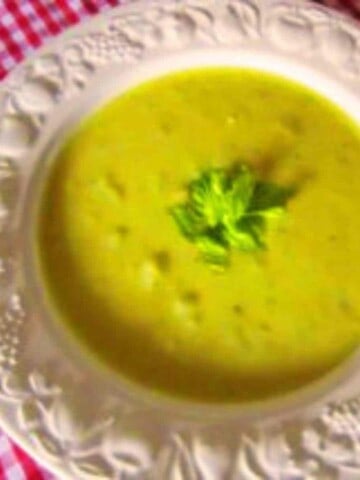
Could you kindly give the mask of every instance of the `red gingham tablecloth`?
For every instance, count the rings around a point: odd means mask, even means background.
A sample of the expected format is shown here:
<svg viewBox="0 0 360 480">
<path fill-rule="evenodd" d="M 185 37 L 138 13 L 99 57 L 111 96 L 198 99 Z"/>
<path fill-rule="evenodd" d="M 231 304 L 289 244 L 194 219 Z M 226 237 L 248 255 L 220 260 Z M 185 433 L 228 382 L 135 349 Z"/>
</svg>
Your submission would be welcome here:
<svg viewBox="0 0 360 480">
<path fill-rule="evenodd" d="M 0 79 L 5 77 L 7 73 L 31 51 L 39 46 L 48 38 L 58 34 L 68 27 L 79 22 L 84 18 L 121 4 L 124 0 L 0 0 Z M 55 478 L 41 468 L 6 436 L 0 430 L 0 480 L 52 480 Z M 323 0 L 329 5 L 348 12 L 360 19 L 360 0 Z"/>
</svg>

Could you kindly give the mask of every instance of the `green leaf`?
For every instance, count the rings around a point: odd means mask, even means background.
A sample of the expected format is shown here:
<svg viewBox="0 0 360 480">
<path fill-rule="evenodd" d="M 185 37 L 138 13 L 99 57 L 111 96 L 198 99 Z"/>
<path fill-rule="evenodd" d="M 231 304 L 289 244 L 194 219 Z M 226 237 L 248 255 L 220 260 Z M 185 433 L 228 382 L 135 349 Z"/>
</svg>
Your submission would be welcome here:
<svg viewBox="0 0 360 480">
<path fill-rule="evenodd" d="M 250 252 L 255 251 L 262 247 L 259 243 L 257 236 L 254 236 L 251 231 L 233 230 L 229 232 L 228 238 L 230 246 L 240 251 L 246 252 Z"/>
<path fill-rule="evenodd" d="M 257 180 L 249 168 L 244 165 L 230 170 L 211 169 L 202 173 L 198 178 L 191 182 L 188 188 L 188 201 L 170 208 L 171 214 L 177 224 L 180 231 L 189 241 L 193 242 L 205 261 L 215 267 L 221 269 L 228 265 L 230 261 L 230 254 L 232 249 L 243 252 L 252 252 L 266 248 L 266 232 L 273 222 L 283 217 L 286 212 L 285 208 L 289 199 L 294 193 L 293 189 Z"/>
<path fill-rule="evenodd" d="M 286 211 L 284 207 L 272 207 L 257 213 L 263 218 L 263 219 L 269 221 L 278 220 L 284 217 Z"/>
<path fill-rule="evenodd" d="M 171 208 L 170 212 L 172 216 L 176 222 L 182 234 L 186 237 L 190 239 L 194 238 L 202 232 L 205 225 L 206 225 L 201 217 L 199 217 L 187 203 L 183 205 L 177 205 Z"/>
<path fill-rule="evenodd" d="M 266 229 L 266 223 L 261 216 L 254 215 L 248 217 L 244 216 L 237 224 L 237 231 L 246 233 L 251 236 L 254 247 L 252 250 L 260 250 L 265 248 L 265 244 L 264 237 Z M 250 250 L 243 250 L 242 245 L 237 245 L 238 250 L 248 251 Z"/>
<path fill-rule="evenodd" d="M 255 186 L 255 178 L 248 169 L 243 167 L 236 177 L 232 180 L 230 188 L 226 195 L 226 207 L 224 213 L 224 223 L 229 224 L 236 222 L 244 214 L 248 207 L 253 195 Z"/>
<path fill-rule="evenodd" d="M 210 236 L 204 235 L 196 239 L 196 245 L 201 254 L 203 259 L 207 262 L 217 266 L 225 266 L 229 264 L 229 252 L 226 246 L 220 243 L 215 239 Z"/>
<path fill-rule="evenodd" d="M 192 182 L 189 187 L 190 203 L 195 212 L 210 226 L 215 226 L 220 222 L 224 214 L 225 204 L 225 198 L 226 178 L 224 172 L 217 170 L 209 170 L 197 179 Z"/>
<path fill-rule="evenodd" d="M 292 189 L 271 183 L 258 182 L 255 187 L 248 211 L 251 212 L 258 211 L 262 212 L 270 209 L 274 207 L 284 207 L 290 198 L 294 193 Z"/>
</svg>

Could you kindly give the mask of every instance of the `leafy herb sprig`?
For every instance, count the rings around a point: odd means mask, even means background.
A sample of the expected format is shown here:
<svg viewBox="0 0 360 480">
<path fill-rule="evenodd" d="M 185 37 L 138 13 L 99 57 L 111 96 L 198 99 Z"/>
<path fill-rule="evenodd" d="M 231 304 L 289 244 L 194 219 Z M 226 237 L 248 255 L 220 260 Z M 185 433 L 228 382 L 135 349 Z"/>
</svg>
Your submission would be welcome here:
<svg viewBox="0 0 360 480">
<path fill-rule="evenodd" d="M 284 215 L 287 202 L 293 192 L 288 188 L 261 180 L 257 180 L 253 172 L 245 164 L 228 171 L 214 168 L 205 171 L 188 185 L 188 198 L 186 202 L 173 206 L 170 212 L 180 231 L 188 240 L 195 244 L 203 259 L 214 267 L 223 268 L 230 263 L 230 251 L 252 252 L 266 248 L 265 235 L 271 222 L 280 218 Z"/>
</svg>

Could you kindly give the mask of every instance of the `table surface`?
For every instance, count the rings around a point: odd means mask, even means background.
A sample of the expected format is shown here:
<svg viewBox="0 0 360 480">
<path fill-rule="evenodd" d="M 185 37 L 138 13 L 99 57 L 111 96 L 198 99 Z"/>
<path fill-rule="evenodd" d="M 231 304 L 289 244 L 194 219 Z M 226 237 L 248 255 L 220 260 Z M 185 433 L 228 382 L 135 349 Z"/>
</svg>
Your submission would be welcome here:
<svg viewBox="0 0 360 480">
<path fill-rule="evenodd" d="M 0 80 L 6 76 L 9 71 L 32 51 L 42 45 L 47 39 L 57 35 L 69 27 L 92 15 L 96 15 L 105 10 L 125 3 L 126 0 L 0 0 Z M 0 430 L 0 480 L 54 480 L 54 477 L 39 466 L 4 434 Z M 347 12 L 353 16 L 360 19 L 360 0 L 324 0 L 322 3 Z"/>
</svg>

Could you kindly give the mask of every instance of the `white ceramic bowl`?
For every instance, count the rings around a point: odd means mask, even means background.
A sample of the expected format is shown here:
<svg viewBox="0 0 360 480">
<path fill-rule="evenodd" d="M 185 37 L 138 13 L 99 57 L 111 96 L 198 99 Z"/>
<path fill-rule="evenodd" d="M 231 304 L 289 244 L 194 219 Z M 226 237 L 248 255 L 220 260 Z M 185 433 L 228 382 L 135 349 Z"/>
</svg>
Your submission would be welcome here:
<svg viewBox="0 0 360 480">
<path fill-rule="evenodd" d="M 71 479 L 94 478 L 153 478 L 157 480 L 238 479 L 280 479 L 341 478 L 351 468 L 360 479 L 360 419 L 360 404 L 358 400 L 358 353 L 331 373 L 312 385 L 280 398 L 257 403 L 226 406 L 214 406 L 182 402 L 158 396 L 117 377 L 87 356 L 69 334 L 51 318 L 34 265 L 30 239 L 40 186 L 54 153 L 81 118 L 102 103 L 139 83 L 162 74 L 193 67 L 223 65 L 255 68 L 280 74 L 307 85 L 333 100 L 360 123 L 360 30 L 354 23 L 319 6 L 288 0 L 183 0 L 162 2 L 149 0 L 123 7 L 70 31 L 37 53 L 13 73 L 0 88 L 0 205 L 1 238 L 0 249 L 1 316 L 0 321 L 0 423 L 26 450 L 58 475 Z"/>
</svg>

